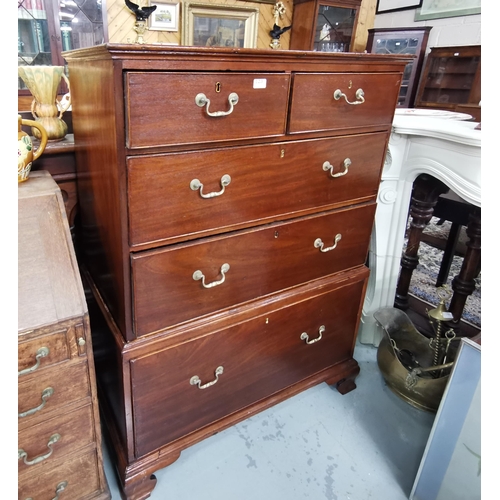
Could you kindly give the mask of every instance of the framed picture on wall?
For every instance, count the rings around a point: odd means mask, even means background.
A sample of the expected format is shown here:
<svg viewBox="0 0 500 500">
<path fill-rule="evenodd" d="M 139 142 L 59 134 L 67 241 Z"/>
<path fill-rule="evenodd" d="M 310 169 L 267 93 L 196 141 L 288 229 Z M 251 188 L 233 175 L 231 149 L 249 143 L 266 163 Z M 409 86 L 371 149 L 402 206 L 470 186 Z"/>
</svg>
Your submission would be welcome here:
<svg viewBox="0 0 500 500">
<path fill-rule="evenodd" d="M 175 32 L 179 30 L 179 2 L 157 2 L 153 0 L 150 0 L 150 5 L 156 5 L 157 7 L 148 18 L 149 26 L 148 25 L 149 30 L 155 30 Z"/>
<path fill-rule="evenodd" d="M 259 9 L 216 4 L 209 4 L 191 3 L 185 2 L 183 6 L 183 19 L 182 44 L 189 46 L 210 46 L 255 48 L 257 44 L 257 37 Z"/>
<path fill-rule="evenodd" d="M 421 7 L 416 12 L 415 17 L 415 21 L 424 20 L 443 18 L 462 16 L 472 15 L 481 13 L 481 0 L 422 0 Z"/>
<path fill-rule="evenodd" d="M 399 11 L 418 8 L 422 5 L 422 0 L 377 0 L 376 14 L 380 14 Z"/>
</svg>

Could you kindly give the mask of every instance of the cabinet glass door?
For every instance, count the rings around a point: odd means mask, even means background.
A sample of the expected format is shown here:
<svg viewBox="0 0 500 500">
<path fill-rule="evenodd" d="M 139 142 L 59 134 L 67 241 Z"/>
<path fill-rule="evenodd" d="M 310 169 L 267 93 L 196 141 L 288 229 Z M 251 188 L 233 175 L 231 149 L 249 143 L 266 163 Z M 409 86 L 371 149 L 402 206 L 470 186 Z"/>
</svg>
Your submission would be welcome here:
<svg viewBox="0 0 500 500">
<path fill-rule="evenodd" d="M 313 50 L 317 51 L 332 52 L 349 52 L 356 16 L 356 9 L 338 7 L 320 4 L 318 8 L 318 13 L 316 23 L 316 29 Z"/>
<path fill-rule="evenodd" d="M 419 46 L 420 42 L 419 38 L 412 37 L 390 38 L 382 38 L 378 37 L 375 42 L 374 53 L 383 54 L 411 54 L 416 55 L 420 48 Z M 412 75 L 414 62 L 412 60 L 405 68 L 403 75 L 400 92 L 398 99 L 398 106 L 403 106 L 407 98 Z"/>
<path fill-rule="evenodd" d="M 480 56 L 472 56 L 470 57 L 437 57 L 430 61 L 429 69 L 425 85 L 425 89 L 422 95 L 422 101 L 443 104 L 453 103 L 460 104 L 464 104 L 468 103 L 471 91 L 479 64 L 480 60 Z"/>
</svg>

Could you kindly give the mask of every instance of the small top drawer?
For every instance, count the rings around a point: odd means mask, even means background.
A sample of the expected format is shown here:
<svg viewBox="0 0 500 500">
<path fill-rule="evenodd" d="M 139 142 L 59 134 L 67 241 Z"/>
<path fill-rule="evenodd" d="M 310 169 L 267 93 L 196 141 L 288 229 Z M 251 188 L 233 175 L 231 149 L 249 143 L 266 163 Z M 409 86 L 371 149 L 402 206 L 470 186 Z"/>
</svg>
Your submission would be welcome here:
<svg viewBox="0 0 500 500">
<path fill-rule="evenodd" d="M 361 73 L 329 73 L 305 74 L 299 73 L 294 76 L 293 85 L 289 132 L 293 133 L 332 130 L 379 125 L 391 125 L 401 82 L 401 75 L 392 73 L 381 74 Z"/>
<path fill-rule="evenodd" d="M 46 367 L 71 359 L 71 353 L 67 335 L 67 329 L 63 329 L 50 334 L 29 340 L 18 344 L 18 370 L 19 380 L 31 373 L 36 372 Z"/>
<path fill-rule="evenodd" d="M 132 148 L 200 143 L 259 137 L 284 135 L 289 88 L 289 75 L 268 73 L 263 74 L 245 73 L 173 73 L 129 72 L 125 76 L 127 128 L 127 147 Z"/>
</svg>

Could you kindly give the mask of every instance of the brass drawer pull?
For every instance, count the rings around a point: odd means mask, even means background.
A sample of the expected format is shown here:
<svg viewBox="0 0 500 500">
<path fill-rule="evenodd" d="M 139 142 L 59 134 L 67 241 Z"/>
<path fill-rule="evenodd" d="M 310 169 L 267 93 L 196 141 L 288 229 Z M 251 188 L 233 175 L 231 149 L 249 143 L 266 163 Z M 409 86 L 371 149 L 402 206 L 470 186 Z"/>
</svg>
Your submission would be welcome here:
<svg viewBox="0 0 500 500">
<path fill-rule="evenodd" d="M 37 350 L 35 358 L 36 360 L 36 364 L 29 368 L 27 368 L 18 372 L 18 376 L 24 375 L 32 372 L 38 369 L 40 365 L 41 359 L 48 356 L 50 351 L 48 347 L 42 347 Z"/>
<path fill-rule="evenodd" d="M 356 96 L 357 101 L 351 102 L 348 100 L 346 94 L 345 94 L 339 89 L 335 90 L 334 95 L 334 99 L 337 100 L 341 99 L 343 97 L 348 104 L 353 105 L 357 105 L 361 104 L 365 102 L 363 89 L 359 88 L 356 92 L 355 96 Z"/>
<path fill-rule="evenodd" d="M 345 158 L 343 162 L 344 168 L 345 169 L 341 172 L 334 174 L 333 173 L 334 166 L 328 161 L 324 162 L 322 167 L 324 171 L 330 171 L 331 177 L 335 178 L 340 177 L 346 175 L 351 164 L 351 162 L 350 158 Z"/>
<path fill-rule="evenodd" d="M 205 194 L 202 192 L 203 184 L 197 179 L 193 179 L 190 183 L 190 187 L 193 191 L 200 190 L 200 196 L 205 199 L 207 199 L 219 196 L 223 194 L 225 190 L 225 187 L 229 185 L 231 181 L 231 177 L 227 174 L 224 174 L 220 180 L 220 182 L 222 189 L 217 192 L 213 192 Z"/>
<path fill-rule="evenodd" d="M 300 335 L 300 339 L 305 341 L 305 343 L 309 345 L 317 342 L 321 340 L 322 339 L 322 335 L 325 330 L 325 325 L 324 327 L 323 325 L 319 327 L 319 335 L 316 339 L 309 340 L 309 335 L 305 332 L 304 332 Z"/>
<path fill-rule="evenodd" d="M 22 459 L 26 465 L 34 465 L 39 463 L 43 461 L 51 456 L 53 452 L 53 445 L 62 437 L 58 434 L 53 434 L 50 438 L 46 446 L 51 450 L 47 454 L 39 456 L 31 461 L 27 460 L 27 453 L 22 449 L 18 449 L 18 460 Z"/>
<path fill-rule="evenodd" d="M 225 274 L 229 271 L 230 267 L 229 263 L 224 263 L 221 267 L 221 271 L 222 277 L 219 281 L 215 281 L 211 283 L 207 284 L 205 282 L 205 277 L 203 273 L 199 270 L 195 271 L 193 274 L 193 280 L 202 280 L 202 286 L 205 288 L 211 288 L 217 286 L 221 284 L 225 281 Z"/>
<path fill-rule="evenodd" d="M 206 106 L 206 112 L 208 116 L 213 117 L 219 117 L 226 116 L 232 113 L 234 109 L 234 106 L 238 103 L 239 99 L 238 94 L 233 92 L 228 95 L 228 101 L 230 105 L 230 109 L 227 111 L 222 111 L 210 112 L 209 109 L 210 101 L 205 94 L 201 93 L 197 94 L 195 98 L 195 102 L 197 106 L 202 107 Z"/>
<path fill-rule="evenodd" d="M 51 500 L 59 500 L 59 494 L 64 491 L 68 484 L 67 481 L 63 481 L 59 483 L 58 483 L 55 490 L 56 496 Z M 34 500 L 32 499 L 34 498 L 30 497 L 25 500 Z"/>
<path fill-rule="evenodd" d="M 330 247 L 324 248 L 324 244 L 321 239 L 322 238 L 317 238 L 314 242 L 314 246 L 315 248 L 319 248 L 321 252 L 327 252 L 333 250 L 337 247 L 338 242 L 341 240 L 342 236 L 339 232 L 335 237 L 334 245 Z"/>
<path fill-rule="evenodd" d="M 202 385 L 201 386 L 201 381 L 199 377 L 195 376 L 191 377 L 190 381 L 190 385 L 197 385 L 199 389 L 205 389 L 212 386 L 218 382 L 219 374 L 220 376 L 223 372 L 223 368 L 224 367 L 221 366 L 217 367 L 214 373 L 215 373 L 215 380 L 206 383 Z"/>
<path fill-rule="evenodd" d="M 21 418 L 29 416 L 33 414 L 42 409 L 45 405 L 48 399 L 53 395 L 54 391 L 52 387 L 47 387 L 49 388 L 44 389 L 41 396 L 42 402 L 39 406 L 18 414 L 18 417 Z"/>
</svg>

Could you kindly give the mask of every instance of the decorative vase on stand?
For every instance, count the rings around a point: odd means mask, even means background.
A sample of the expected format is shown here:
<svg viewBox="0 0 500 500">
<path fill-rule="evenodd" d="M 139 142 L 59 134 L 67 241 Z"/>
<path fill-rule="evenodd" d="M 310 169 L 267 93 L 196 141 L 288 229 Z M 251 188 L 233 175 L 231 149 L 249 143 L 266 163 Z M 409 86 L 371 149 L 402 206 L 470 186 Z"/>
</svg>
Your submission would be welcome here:
<svg viewBox="0 0 500 500">
<path fill-rule="evenodd" d="M 57 90 L 62 77 L 64 79 L 69 89 L 69 81 L 65 74 L 63 66 L 18 66 L 18 73 L 34 97 L 31 107 L 31 112 L 36 122 L 40 123 L 47 132 L 48 141 L 57 141 L 62 140 L 66 135 L 69 128 L 62 118 L 63 113 L 68 109 L 71 104 L 70 98 L 63 106 L 57 104 Z M 41 139 L 40 130 L 33 126 L 32 132 L 35 137 Z"/>
<path fill-rule="evenodd" d="M 47 134 L 42 125 L 32 120 L 23 120 L 20 114 L 18 117 L 18 183 L 26 181 L 31 170 L 33 161 L 37 159 L 43 152 L 47 143 Z M 21 129 L 23 125 L 37 129 L 40 134 L 40 144 L 34 152 L 31 137 Z"/>
</svg>

